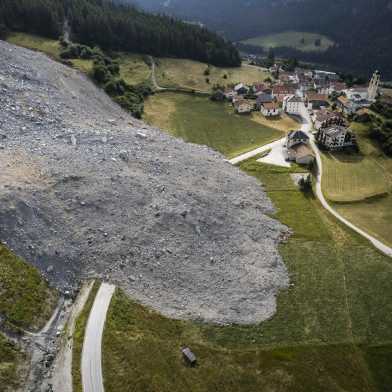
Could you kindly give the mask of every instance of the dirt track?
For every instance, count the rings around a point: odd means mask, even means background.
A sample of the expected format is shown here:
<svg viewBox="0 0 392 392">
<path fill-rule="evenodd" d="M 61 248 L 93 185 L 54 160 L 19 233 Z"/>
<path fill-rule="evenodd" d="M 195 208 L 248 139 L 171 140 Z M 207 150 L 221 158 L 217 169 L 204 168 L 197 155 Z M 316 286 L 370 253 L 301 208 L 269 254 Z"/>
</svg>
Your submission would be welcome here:
<svg viewBox="0 0 392 392">
<path fill-rule="evenodd" d="M 173 317 L 199 319 L 223 323 L 254 323 L 270 317 L 275 312 L 275 294 L 289 283 L 286 270 L 277 250 L 277 244 L 288 229 L 266 215 L 273 213 L 273 206 L 255 179 L 247 176 L 223 160 L 222 156 L 206 147 L 192 145 L 173 138 L 134 119 L 124 112 L 82 75 L 50 60 L 43 55 L 0 42 L 0 212 L 0 239 L 39 268 L 60 287 L 75 286 L 79 279 L 88 276 L 101 276 L 122 287 L 135 299 Z"/>
</svg>

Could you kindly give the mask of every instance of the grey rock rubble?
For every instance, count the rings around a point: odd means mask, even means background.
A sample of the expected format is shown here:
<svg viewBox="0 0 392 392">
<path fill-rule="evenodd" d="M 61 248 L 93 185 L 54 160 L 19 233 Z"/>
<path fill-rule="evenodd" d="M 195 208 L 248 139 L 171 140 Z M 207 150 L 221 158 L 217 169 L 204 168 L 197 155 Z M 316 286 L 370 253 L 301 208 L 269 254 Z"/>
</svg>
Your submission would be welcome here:
<svg viewBox="0 0 392 392">
<path fill-rule="evenodd" d="M 275 297 L 279 290 L 288 286 L 287 272 L 277 250 L 280 239 L 288 233 L 287 228 L 267 215 L 274 212 L 273 206 L 257 181 L 225 162 L 222 156 L 206 147 L 189 144 L 171 137 L 131 117 L 115 104 L 80 73 L 50 60 L 44 55 L 0 42 L 0 240 L 39 268 L 48 279 L 64 290 L 76 286 L 82 278 L 97 276 L 116 283 L 137 300 L 171 317 L 196 319 L 220 323 L 256 323 L 271 317 L 276 309 Z"/>
</svg>

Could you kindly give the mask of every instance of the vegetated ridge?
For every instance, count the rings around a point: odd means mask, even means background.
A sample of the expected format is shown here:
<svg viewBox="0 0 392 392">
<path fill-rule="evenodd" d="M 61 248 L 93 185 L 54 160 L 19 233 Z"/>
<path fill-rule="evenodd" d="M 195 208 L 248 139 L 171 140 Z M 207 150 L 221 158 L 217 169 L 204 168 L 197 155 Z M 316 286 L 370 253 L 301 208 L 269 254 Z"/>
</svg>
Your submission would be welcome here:
<svg viewBox="0 0 392 392">
<path fill-rule="evenodd" d="M 392 77 L 390 42 L 392 38 L 392 8 L 390 0 L 334 0 L 326 2 L 319 0 L 188 0 L 173 0 L 169 1 L 155 0 L 126 0 L 132 3 L 136 3 L 150 10 L 175 15 L 186 20 L 200 21 L 213 30 L 218 31 L 231 40 L 238 41 L 267 34 L 291 31 L 317 33 L 325 35 L 334 41 L 335 45 L 323 52 L 313 52 L 305 53 L 301 51 L 289 48 L 276 49 L 276 55 L 295 56 L 302 60 L 328 64 L 348 72 L 355 72 L 365 74 L 369 74 L 378 68 L 382 73 L 384 78 L 388 80 Z M 258 47 L 253 47 L 248 50 L 255 51 Z"/>
<path fill-rule="evenodd" d="M 192 59 L 210 63 L 219 66 L 239 66 L 241 62 L 237 49 L 233 45 L 214 33 L 198 26 L 190 25 L 169 17 L 149 14 L 125 5 L 117 5 L 108 0 L 1 0 L 0 5 L 0 35 L 6 33 L 6 29 L 38 34 L 50 38 L 57 38 L 63 33 L 64 25 L 68 26 L 73 41 L 93 46 L 97 45 L 107 51 L 124 51 L 150 54 L 156 56 L 169 56 Z"/>
<path fill-rule="evenodd" d="M 20 255 L 40 268 L 50 280 L 60 286 L 74 285 L 81 277 L 98 276 L 116 283 L 138 300 L 172 317 L 200 319 L 219 322 L 253 323 L 271 317 L 275 310 L 275 294 L 289 283 L 286 270 L 277 250 L 278 242 L 287 235 L 287 228 L 266 215 L 274 211 L 271 203 L 256 181 L 224 161 L 223 157 L 206 147 L 189 144 L 173 138 L 130 117 L 106 95 L 78 72 L 55 62 L 43 55 L 0 42 L 0 104 L 3 109 L 0 114 L 1 143 L 0 158 L 2 162 L 0 204 L 0 240 L 5 241 Z"/>
</svg>

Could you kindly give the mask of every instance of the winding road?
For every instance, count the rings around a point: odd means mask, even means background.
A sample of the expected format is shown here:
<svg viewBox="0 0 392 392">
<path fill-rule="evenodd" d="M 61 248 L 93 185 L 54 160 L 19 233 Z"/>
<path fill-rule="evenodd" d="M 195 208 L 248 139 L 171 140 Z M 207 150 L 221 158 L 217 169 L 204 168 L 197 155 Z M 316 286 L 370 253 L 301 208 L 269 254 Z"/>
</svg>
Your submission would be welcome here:
<svg viewBox="0 0 392 392">
<path fill-rule="evenodd" d="M 104 392 L 102 369 L 102 342 L 103 332 L 105 324 L 107 312 L 116 287 L 107 283 L 102 283 L 96 297 L 90 313 L 85 334 L 83 346 L 81 366 L 83 392 Z"/>
<path fill-rule="evenodd" d="M 311 132 L 312 128 L 310 116 L 305 107 L 302 108 L 302 123 L 301 130 L 309 136 L 310 140 L 310 144 L 315 154 L 318 168 L 318 172 L 316 180 L 316 195 L 323 207 L 333 215 L 341 222 L 351 229 L 353 230 L 372 243 L 376 248 L 387 256 L 392 257 L 392 248 L 383 243 L 363 230 L 353 224 L 345 218 L 330 206 L 324 196 L 322 190 L 322 175 L 323 171 L 321 155 L 317 145 L 316 145 L 313 134 Z M 263 146 L 234 158 L 228 161 L 234 165 L 253 157 L 270 149 L 274 149 L 282 145 L 283 138 L 272 143 Z"/>
</svg>

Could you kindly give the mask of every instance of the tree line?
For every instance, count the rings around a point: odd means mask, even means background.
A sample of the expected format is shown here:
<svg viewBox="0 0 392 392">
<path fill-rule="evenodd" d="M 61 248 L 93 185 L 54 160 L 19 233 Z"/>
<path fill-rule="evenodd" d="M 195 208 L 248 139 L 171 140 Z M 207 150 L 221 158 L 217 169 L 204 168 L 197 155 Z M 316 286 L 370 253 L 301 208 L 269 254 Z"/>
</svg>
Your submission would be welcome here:
<svg viewBox="0 0 392 392">
<path fill-rule="evenodd" d="M 232 44 L 216 34 L 198 26 L 188 24 L 171 17 L 146 13 L 128 5 L 116 4 L 109 0 L 0 0 L 0 33 L 4 34 L 5 29 L 37 34 L 50 38 L 58 38 L 63 32 L 64 22 L 67 21 L 70 28 L 72 40 L 92 47 L 97 45 L 106 51 L 123 51 L 149 54 L 159 57 L 170 57 L 187 58 L 209 63 L 218 66 L 239 66 L 241 61 L 238 51 Z"/>
</svg>

